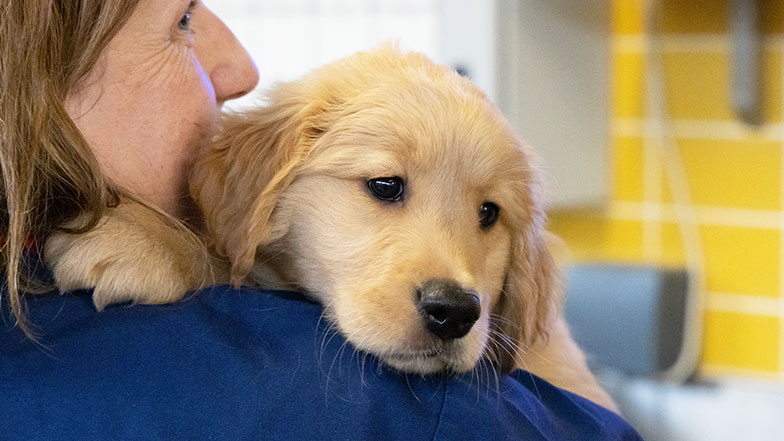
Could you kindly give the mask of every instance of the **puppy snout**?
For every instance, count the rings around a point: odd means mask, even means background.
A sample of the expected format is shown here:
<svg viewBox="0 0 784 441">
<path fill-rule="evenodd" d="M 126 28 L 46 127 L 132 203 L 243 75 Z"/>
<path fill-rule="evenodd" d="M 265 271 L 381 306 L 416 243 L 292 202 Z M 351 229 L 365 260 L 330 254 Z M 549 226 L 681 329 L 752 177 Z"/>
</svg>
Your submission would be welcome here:
<svg viewBox="0 0 784 441">
<path fill-rule="evenodd" d="M 426 282 L 416 290 L 418 308 L 424 320 L 425 326 L 430 332 L 442 340 L 456 339 L 465 336 L 479 317 L 481 309 L 479 297 L 475 291 L 467 290 L 463 288 L 455 282 L 441 279 L 434 279 Z"/>
</svg>

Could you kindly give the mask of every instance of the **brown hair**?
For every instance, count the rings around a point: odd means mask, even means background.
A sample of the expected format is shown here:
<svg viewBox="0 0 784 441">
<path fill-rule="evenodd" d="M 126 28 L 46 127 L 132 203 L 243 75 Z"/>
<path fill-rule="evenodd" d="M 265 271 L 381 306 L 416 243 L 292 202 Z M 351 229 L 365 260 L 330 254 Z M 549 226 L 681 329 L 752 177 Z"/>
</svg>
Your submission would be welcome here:
<svg viewBox="0 0 784 441">
<path fill-rule="evenodd" d="M 116 204 L 120 193 L 100 172 L 98 164 L 87 143 L 65 110 L 65 100 L 68 93 L 78 89 L 80 83 L 97 63 L 104 48 L 131 15 L 140 0 L 0 0 L 0 138 L 1 193 L 0 210 L 2 261 L 10 309 L 18 324 L 29 336 L 30 330 L 26 323 L 22 293 L 34 288 L 33 278 L 24 262 L 27 252 L 39 253 L 30 243 L 42 244 L 43 239 L 58 226 L 82 213 L 91 213 L 84 224 L 74 231 L 85 231 L 93 227 L 103 214 L 104 208 Z"/>
</svg>

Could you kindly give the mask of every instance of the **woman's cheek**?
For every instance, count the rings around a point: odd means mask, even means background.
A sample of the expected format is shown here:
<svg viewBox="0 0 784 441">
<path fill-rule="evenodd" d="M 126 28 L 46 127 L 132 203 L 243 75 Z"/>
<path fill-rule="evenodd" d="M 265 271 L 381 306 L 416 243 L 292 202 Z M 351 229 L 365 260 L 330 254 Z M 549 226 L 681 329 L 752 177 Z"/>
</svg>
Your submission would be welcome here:
<svg viewBox="0 0 784 441">
<path fill-rule="evenodd" d="M 156 109 L 146 116 L 150 118 L 149 125 L 155 125 L 160 132 L 158 139 L 168 144 L 157 147 L 165 150 L 176 149 L 190 150 L 192 143 L 201 144 L 203 137 L 209 138 L 219 115 L 219 109 L 216 101 L 214 88 L 209 78 L 191 49 L 176 46 L 167 48 L 166 53 L 160 53 L 156 65 L 150 66 L 145 70 L 152 73 L 141 86 L 144 90 L 139 95 L 141 99 L 151 101 L 139 108 Z"/>
<path fill-rule="evenodd" d="M 120 124 L 109 125 L 109 142 L 118 141 L 117 145 L 102 149 L 102 164 L 110 177 L 121 185 L 176 215 L 183 197 L 187 194 L 187 177 L 192 159 L 213 134 L 219 117 L 219 111 L 212 84 L 191 50 L 160 51 L 125 71 L 131 77 L 125 77 L 122 84 L 111 85 L 102 99 L 115 101 L 106 114 L 124 115 Z M 131 75 L 140 67 L 144 75 Z"/>
</svg>

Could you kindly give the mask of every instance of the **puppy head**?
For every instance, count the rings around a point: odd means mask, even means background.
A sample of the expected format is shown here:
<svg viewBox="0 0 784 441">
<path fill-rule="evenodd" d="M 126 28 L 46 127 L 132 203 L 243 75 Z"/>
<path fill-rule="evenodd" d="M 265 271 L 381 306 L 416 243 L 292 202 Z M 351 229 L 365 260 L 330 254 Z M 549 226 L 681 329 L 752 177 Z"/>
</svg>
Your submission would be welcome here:
<svg viewBox="0 0 784 441">
<path fill-rule="evenodd" d="M 395 368 L 424 373 L 442 370 L 469 371 L 483 355 L 508 370 L 514 367 L 515 352 L 542 337 L 553 308 L 556 270 L 543 239 L 544 216 L 539 199 L 538 181 L 529 155 L 516 140 L 502 116 L 470 82 L 416 54 L 404 54 L 389 46 L 325 66 L 303 79 L 275 89 L 266 108 L 227 117 L 223 135 L 195 169 L 192 192 L 203 211 L 217 250 L 231 260 L 233 281 L 238 284 L 256 263 L 271 266 L 284 280 L 318 298 L 339 330 L 357 347 L 375 354 Z"/>
</svg>

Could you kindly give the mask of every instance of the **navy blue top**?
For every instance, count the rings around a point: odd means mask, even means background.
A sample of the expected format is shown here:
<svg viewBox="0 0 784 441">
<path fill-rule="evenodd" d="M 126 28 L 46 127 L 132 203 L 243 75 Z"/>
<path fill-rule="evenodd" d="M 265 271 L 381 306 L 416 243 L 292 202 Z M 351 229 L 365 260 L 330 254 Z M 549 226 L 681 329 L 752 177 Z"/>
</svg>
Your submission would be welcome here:
<svg viewBox="0 0 784 441">
<path fill-rule="evenodd" d="M 462 377 L 405 375 L 386 368 L 373 357 L 357 352 L 321 318 L 322 308 L 295 293 L 259 291 L 218 286 L 180 303 L 162 306 L 114 306 L 96 313 L 88 292 L 28 297 L 29 316 L 40 337 L 40 345 L 32 342 L 13 326 L 5 305 L 0 323 L 0 440 L 279 440 L 492 440 L 641 440 L 634 430 L 616 414 L 521 370 L 497 378 L 486 369 Z"/>
</svg>

